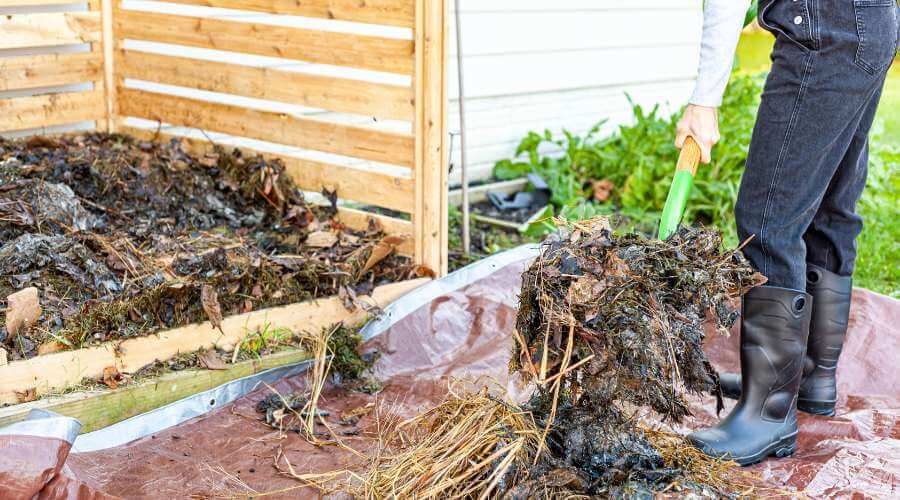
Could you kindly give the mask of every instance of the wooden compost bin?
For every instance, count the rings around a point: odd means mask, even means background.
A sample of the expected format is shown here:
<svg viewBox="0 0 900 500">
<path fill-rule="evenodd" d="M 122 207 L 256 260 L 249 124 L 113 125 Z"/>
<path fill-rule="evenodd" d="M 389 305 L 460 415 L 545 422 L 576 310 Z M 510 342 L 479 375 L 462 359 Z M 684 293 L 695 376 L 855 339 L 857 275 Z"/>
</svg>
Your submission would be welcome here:
<svg viewBox="0 0 900 500">
<path fill-rule="evenodd" d="M 201 150 L 211 145 L 189 131 L 223 134 L 251 153 L 240 141 L 332 154 L 346 161 L 320 160 L 281 152 L 279 148 L 259 148 L 255 151 L 281 158 L 301 190 L 336 190 L 341 199 L 352 203 L 339 207 L 338 216 L 345 225 L 363 230 L 374 217 L 387 233 L 408 237 L 399 251 L 441 275 L 447 271 L 446 38 L 446 0 L 174 0 L 164 3 L 111 0 L 0 0 L 0 134 L 51 134 L 71 125 L 127 133 L 141 138 L 183 136 L 187 148 Z M 88 378 L 101 377 L 106 366 L 130 373 L 156 360 L 209 347 L 232 348 L 249 331 L 266 324 L 295 330 L 323 328 L 340 320 L 363 320 L 363 312 L 348 312 L 337 297 L 247 313 L 225 319 L 222 334 L 207 322 L 95 347 L 44 355 L 0 366 L 0 404 L 14 404 L 31 388 L 38 396 L 63 390 Z M 83 419 L 88 431 L 253 372 L 306 358 L 303 352 L 288 352 L 234 365 L 225 371 L 176 372 L 155 381 L 96 394 L 83 393 L 49 397 L 0 409 L 0 424 L 20 419 L 32 407 L 48 408 Z M 415 280 L 378 287 L 369 299 L 381 307 L 425 281 Z M 274 65 L 246 64 L 240 56 L 276 58 L 288 63 L 306 63 L 328 71 L 293 71 Z M 279 111 L 280 105 L 315 109 L 316 114 Z M 409 217 L 379 215 L 365 208 L 374 207 Z M 257 21 L 248 14 L 292 16 Z M 357 77 L 373 71 L 390 78 L 372 79 Z M 265 101 L 268 106 L 249 106 L 247 98 Z M 376 126 L 383 121 L 396 125 L 393 129 Z"/>
</svg>

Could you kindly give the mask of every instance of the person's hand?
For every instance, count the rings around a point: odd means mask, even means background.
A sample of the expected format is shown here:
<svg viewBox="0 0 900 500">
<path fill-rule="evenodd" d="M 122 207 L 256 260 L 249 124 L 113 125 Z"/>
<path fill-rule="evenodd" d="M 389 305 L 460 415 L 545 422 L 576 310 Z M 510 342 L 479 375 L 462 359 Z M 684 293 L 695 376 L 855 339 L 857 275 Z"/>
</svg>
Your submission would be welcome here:
<svg viewBox="0 0 900 500">
<path fill-rule="evenodd" d="M 717 108 L 689 104 L 677 126 L 677 132 L 675 144 L 678 149 L 682 148 L 687 137 L 691 136 L 701 148 L 701 163 L 710 164 L 712 147 L 719 141 L 720 137 L 718 125 Z"/>
</svg>

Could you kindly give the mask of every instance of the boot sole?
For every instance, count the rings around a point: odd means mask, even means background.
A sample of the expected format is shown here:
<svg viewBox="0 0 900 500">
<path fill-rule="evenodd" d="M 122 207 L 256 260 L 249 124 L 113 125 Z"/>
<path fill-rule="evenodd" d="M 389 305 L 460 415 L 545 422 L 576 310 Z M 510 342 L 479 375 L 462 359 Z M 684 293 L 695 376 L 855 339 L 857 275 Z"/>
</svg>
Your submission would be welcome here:
<svg viewBox="0 0 900 500">
<path fill-rule="evenodd" d="M 835 408 L 836 402 L 832 401 L 822 401 L 802 400 L 798 400 L 797 409 L 806 413 L 822 416 L 834 417 L 836 413 Z"/>
<path fill-rule="evenodd" d="M 747 466 L 756 464 L 771 456 L 778 458 L 784 458 L 793 455 L 796 451 L 797 431 L 790 435 L 782 438 L 778 441 L 768 446 L 758 453 L 753 455 L 743 457 L 733 458 L 724 457 L 737 463 L 742 466 Z"/>
</svg>

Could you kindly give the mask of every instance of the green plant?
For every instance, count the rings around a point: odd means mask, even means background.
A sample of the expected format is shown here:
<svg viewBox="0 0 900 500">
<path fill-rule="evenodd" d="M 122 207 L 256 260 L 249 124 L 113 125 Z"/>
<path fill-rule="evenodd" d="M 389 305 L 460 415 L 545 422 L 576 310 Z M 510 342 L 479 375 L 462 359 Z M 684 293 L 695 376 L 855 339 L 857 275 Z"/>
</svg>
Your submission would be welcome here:
<svg viewBox="0 0 900 500">
<path fill-rule="evenodd" d="M 602 122 L 580 137 L 565 130 L 559 138 L 549 131 L 540 134 L 532 131 L 520 142 L 515 159 L 502 160 L 495 165 L 494 174 L 501 179 L 515 178 L 535 171 L 545 178 L 553 191 L 551 201 L 557 215 L 566 218 L 579 215 L 619 214 L 625 216 L 625 225 L 630 229 L 652 232 L 665 201 L 678 152 L 673 143 L 678 114 L 663 116 L 658 106 L 648 110 L 632 102 L 633 122 L 619 127 L 610 137 L 600 137 Z M 732 220 L 733 206 L 753 127 L 761 88 L 761 78 L 757 76 L 736 75 L 720 109 L 722 141 L 715 149 L 713 162 L 699 169 L 693 194 L 685 216 L 685 221 L 716 226 L 725 233 L 727 242 L 733 245 L 737 243 Z M 610 198 L 600 203 L 586 200 L 592 195 L 591 181 L 608 179 L 615 187 Z M 549 224 L 540 224 L 530 232 L 536 234 L 551 229 Z M 543 154 L 548 150 L 562 151 L 557 154 Z"/>
</svg>

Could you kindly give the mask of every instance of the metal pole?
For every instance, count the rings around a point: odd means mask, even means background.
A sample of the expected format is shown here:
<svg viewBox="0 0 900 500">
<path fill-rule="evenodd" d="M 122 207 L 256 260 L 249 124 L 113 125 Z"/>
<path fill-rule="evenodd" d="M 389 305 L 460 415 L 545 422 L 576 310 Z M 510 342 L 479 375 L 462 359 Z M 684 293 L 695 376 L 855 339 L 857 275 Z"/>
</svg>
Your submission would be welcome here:
<svg viewBox="0 0 900 500">
<path fill-rule="evenodd" d="M 462 205 L 462 238 L 464 255 L 468 256 L 470 252 L 469 201 L 469 191 L 467 170 L 466 147 L 465 104 L 462 40 L 462 22 L 460 12 L 460 5 L 462 0 L 455 0 L 456 38 L 458 74 L 460 137 L 461 159 L 461 183 Z"/>
</svg>

